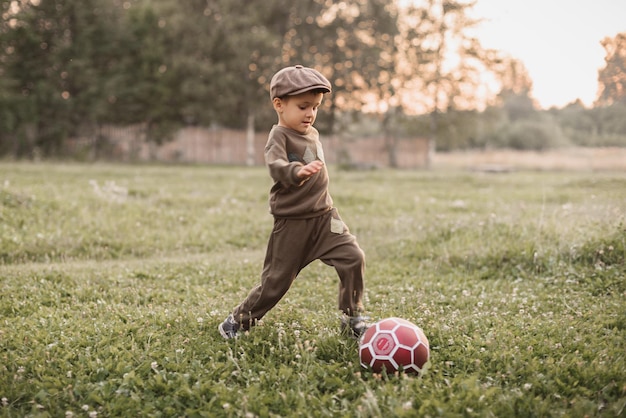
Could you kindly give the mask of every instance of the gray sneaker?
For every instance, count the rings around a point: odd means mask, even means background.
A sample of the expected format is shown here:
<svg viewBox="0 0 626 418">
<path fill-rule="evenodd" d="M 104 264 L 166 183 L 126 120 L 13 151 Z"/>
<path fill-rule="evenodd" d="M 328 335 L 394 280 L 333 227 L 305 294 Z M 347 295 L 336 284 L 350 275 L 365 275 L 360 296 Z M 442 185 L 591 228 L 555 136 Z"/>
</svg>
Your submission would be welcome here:
<svg viewBox="0 0 626 418">
<path fill-rule="evenodd" d="M 230 339 L 237 338 L 238 334 L 239 324 L 235 320 L 232 314 L 230 314 L 218 327 L 218 329 L 223 338 Z"/>
<path fill-rule="evenodd" d="M 366 331 L 370 325 L 368 322 L 370 317 L 360 315 L 356 316 L 351 316 L 343 315 L 341 319 L 341 328 L 342 332 L 350 334 L 353 337 L 359 339 Z"/>
</svg>

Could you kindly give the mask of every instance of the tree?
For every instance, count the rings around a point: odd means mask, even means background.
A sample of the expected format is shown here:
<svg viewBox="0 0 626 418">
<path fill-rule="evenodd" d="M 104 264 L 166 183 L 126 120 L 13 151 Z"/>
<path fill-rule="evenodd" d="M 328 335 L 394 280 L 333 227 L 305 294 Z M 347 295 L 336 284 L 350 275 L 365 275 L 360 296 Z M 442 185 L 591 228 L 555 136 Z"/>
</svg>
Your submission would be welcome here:
<svg viewBox="0 0 626 418">
<path fill-rule="evenodd" d="M 6 91 L 2 96 L 10 98 L 12 104 L 9 116 L 4 118 L 10 122 L 0 138 L 3 142 L 13 142 L 12 146 L 6 147 L 16 156 L 24 156 L 36 148 L 46 155 L 60 154 L 64 139 L 80 130 L 82 126 L 96 123 L 106 110 L 104 106 L 107 76 L 118 50 L 113 44 L 113 35 L 118 32 L 113 26 L 117 23 L 111 1 L 85 0 L 68 0 L 63 2 L 46 1 L 30 2 L 10 2 L 11 6 L 3 12 L 0 36 L 0 56 Z"/>
<path fill-rule="evenodd" d="M 328 100 L 329 117 L 324 130 L 331 132 L 335 131 L 336 112 L 361 111 L 367 104 L 378 101 L 385 96 L 394 68 L 393 52 L 395 47 L 394 40 L 397 33 L 397 18 L 393 3 L 386 0 L 346 0 L 338 2 L 327 0 L 299 0 L 294 2 L 287 2 L 286 12 L 280 17 L 284 19 L 280 66 L 299 64 L 315 67 L 328 77 L 333 87 L 333 93 Z"/>
<path fill-rule="evenodd" d="M 598 75 L 599 91 L 596 105 L 603 106 L 610 105 L 616 103 L 626 103 L 626 31 L 618 34 L 613 38 L 607 37 L 600 41 L 606 52 L 605 60 L 606 66 L 598 71 Z"/>
<path fill-rule="evenodd" d="M 53 121 L 60 119 L 59 114 L 65 110 L 59 58 L 56 53 L 58 49 L 63 48 L 62 31 L 57 27 L 62 24 L 55 19 L 58 15 L 57 11 L 34 6 L 28 3 L 21 3 L 18 7 L 13 1 L 7 11 L 2 14 L 1 48 L 2 54 L 3 76 L 7 81 L 3 83 L 7 89 L 3 95 L 12 102 L 8 107 L 8 115 L 2 119 L 9 120 L 9 130 L 2 133 L 3 148 L 10 150 L 15 156 L 26 156 L 34 147 L 47 145 L 46 139 L 50 138 L 55 145 L 67 127 Z"/>
<path fill-rule="evenodd" d="M 479 22 L 469 17 L 469 12 L 476 2 L 466 3 L 454 0 L 424 0 L 419 3 L 408 7 L 405 12 L 403 49 L 404 53 L 404 62 L 403 73 L 407 84 L 414 93 L 409 96 L 411 102 L 420 104 L 423 109 L 430 114 L 429 154 L 427 162 L 428 166 L 436 149 L 437 137 L 440 126 L 439 114 L 448 110 L 476 106 L 475 94 L 479 79 L 478 75 L 483 67 L 483 49 L 477 39 L 469 35 L 467 31 Z"/>
<path fill-rule="evenodd" d="M 124 52 L 117 64 L 117 71 L 112 77 L 112 86 L 108 96 L 109 110 L 106 122 L 125 125 L 137 124 L 141 125 L 147 140 L 159 143 L 169 139 L 176 128 L 182 124 L 188 98 L 181 86 L 187 79 L 197 80 L 197 76 L 184 72 L 177 63 L 175 52 L 181 50 L 186 51 L 186 37 L 176 32 L 176 22 L 182 19 L 178 10 L 169 10 L 169 2 L 149 1 L 136 1 L 123 7 L 122 31 L 124 44 L 119 46 Z M 197 85 L 198 92 L 202 90 L 200 85 Z"/>
<path fill-rule="evenodd" d="M 531 116 L 536 112 L 537 108 L 536 104 L 531 95 L 532 87 L 532 81 L 524 64 L 519 60 L 509 57 L 492 58 L 490 67 L 496 76 L 496 78 L 501 87 L 496 99 L 496 104 L 503 108 L 509 120 L 514 121 L 527 118 Z"/>
</svg>

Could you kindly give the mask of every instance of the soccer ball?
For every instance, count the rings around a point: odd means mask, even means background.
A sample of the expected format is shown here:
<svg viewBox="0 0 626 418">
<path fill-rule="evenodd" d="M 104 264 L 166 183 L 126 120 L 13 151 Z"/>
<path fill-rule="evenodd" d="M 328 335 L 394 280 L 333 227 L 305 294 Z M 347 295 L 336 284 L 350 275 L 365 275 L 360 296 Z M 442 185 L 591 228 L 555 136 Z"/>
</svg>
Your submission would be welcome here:
<svg viewBox="0 0 626 418">
<path fill-rule="evenodd" d="M 388 373 L 402 370 L 406 373 L 420 374 L 429 358 L 429 343 L 424 333 L 418 326 L 407 320 L 395 317 L 391 317 L 382 320 L 369 327 L 359 341 L 359 354 L 361 365 L 365 368 L 371 369 L 374 373 L 380 373 L 384 370 Z"/>
</svg>

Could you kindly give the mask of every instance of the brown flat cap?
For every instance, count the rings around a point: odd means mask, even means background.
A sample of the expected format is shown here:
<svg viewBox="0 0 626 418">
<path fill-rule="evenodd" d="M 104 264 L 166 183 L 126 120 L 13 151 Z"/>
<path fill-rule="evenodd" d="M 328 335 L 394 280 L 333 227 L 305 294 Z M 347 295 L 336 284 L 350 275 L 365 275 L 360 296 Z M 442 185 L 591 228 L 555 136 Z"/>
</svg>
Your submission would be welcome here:
<svg viewBox="0 0 626 418">
<path fill-rule="evenodd" d="M 289 95 L 295 95 L 313 90 L 321 90 L 327 93 L 331 92 L 331 83 L 317 70 L 299 65 L 290 67 L 286 67 L 279 71 L 272 77 L 270 85 L 270 95 L 272 100 L 277 97 L 283 97 Z"/>
</svg>

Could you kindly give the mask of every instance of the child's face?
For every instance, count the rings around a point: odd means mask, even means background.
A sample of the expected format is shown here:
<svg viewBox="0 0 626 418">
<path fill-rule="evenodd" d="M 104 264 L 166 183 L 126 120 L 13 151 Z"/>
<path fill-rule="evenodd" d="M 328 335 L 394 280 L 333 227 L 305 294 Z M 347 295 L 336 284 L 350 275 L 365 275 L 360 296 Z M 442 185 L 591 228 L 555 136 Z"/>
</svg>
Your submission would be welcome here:
<svg viewBox="0 0 626 418">
<path fill-rule="evenodd" d="M 316 118 L 318 109 L 321 104 L 323 97 L 323 93 L 307 92 L 301 94 L 287 97 L 282 99 L 278 98 L 274 99 L 273 104 L 279 118 L 279 126 L 287 127 L 296 131 L 301 134 L 306 134 L 312 126 Z"/>
</svg>

